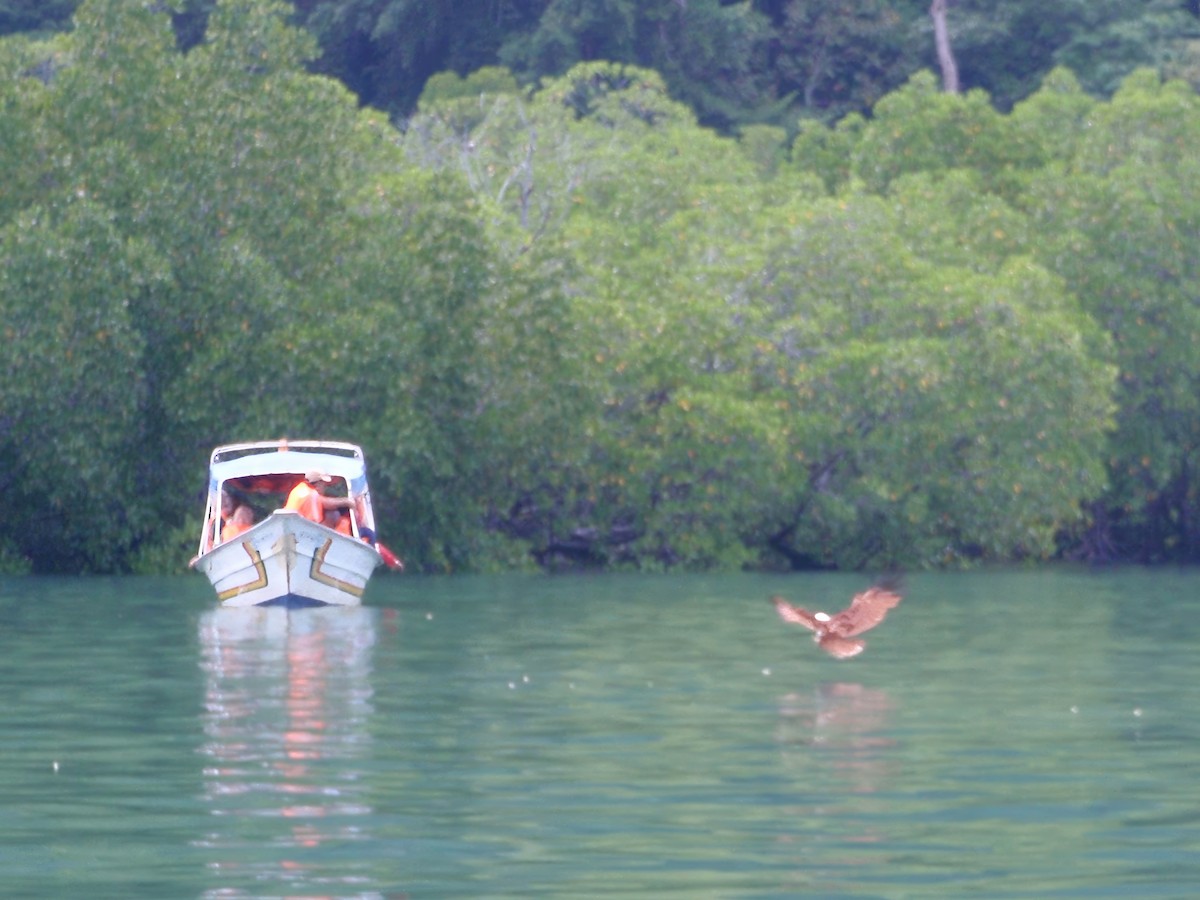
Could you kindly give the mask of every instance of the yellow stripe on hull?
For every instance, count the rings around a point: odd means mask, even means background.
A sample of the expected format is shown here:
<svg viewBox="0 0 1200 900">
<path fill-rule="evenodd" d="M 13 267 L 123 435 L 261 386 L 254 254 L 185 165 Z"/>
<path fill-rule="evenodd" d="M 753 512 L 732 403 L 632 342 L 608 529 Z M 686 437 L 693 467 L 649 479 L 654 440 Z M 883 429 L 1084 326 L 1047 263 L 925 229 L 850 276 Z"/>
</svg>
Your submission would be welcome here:
<svg viewBox="0 0 1200 900">
<path fill-rule="evenodd" d="M 246 551 L 257 574 L 257 578 L 245 584 L 219 592 L 217 596 L 219 601 L 223 602 L 228 599 L 246 592 L 265 588 L 268 584 L 268 577 L 265 564 L 256 548 L 249 541 L 243 541 L 242 546 Z"/>
<path fill-rule="evenodd" d="M 314 554 L 310 568 L 310 578 L 322 584 L 343 591 L 357 597 L 362 597 L 365 588 L 353 584 L 322 571 L 326 555 L 332 545 L 332 539 L 327 539 L 320 549 Z"/>
</svg>

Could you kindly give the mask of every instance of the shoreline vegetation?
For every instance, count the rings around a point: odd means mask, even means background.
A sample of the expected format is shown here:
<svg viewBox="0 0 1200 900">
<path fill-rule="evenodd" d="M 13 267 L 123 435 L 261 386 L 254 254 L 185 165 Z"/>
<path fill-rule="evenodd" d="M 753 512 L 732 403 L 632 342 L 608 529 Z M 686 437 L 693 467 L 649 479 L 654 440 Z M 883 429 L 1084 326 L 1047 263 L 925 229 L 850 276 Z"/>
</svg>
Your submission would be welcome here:
<svg viewBox="0 0 1200 900">
<path fill-rule="evenodd" d="M 420 573 L 572 568 L 670 570 L 935 568 L 1057 559 L 1189 564 L 1200 560 L 1200 260 L 1200 99 L 1187 83 L 1137 69 L 1107 99 L 1092 95 L 1063 67 L 1005 112 L 984 92 L 946 93 L 934 72 L 922 70 L 863 114 L 717 133 L 671 95 L 661 74 L 627 65 L 588 61 L 526 90 L 499 68 L 434 82 L 402 125 L 366 107 L 341 83 L 305 69 L 317 45 L 272 0 L 227 0 L 212 10 L 205 39 L 181 51 L 169 15 L 156 4 L 85 0 L 69 33 L 0 39 L 0 331 L 0 480 L 8 512 L 0 526 L 0 572 L 75 573 L 178 572 L 195 551 L 207 453 L 226 441 L 313 437 L 354 440 L 366 450 L 380 533 Z"/>
</svg>

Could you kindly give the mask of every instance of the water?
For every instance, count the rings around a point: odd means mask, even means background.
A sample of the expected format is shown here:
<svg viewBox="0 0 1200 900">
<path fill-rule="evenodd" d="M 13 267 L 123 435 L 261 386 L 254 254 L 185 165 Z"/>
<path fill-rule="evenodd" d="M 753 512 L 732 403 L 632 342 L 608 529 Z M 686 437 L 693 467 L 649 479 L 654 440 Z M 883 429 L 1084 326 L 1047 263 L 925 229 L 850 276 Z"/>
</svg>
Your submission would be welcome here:
<svg viewBox="0 0 1200 900">
<path fill-rule="evenodd" d="M 778 623 L 765 599 L 773 591 L 820 608 L 834 608 L 864 582 L 853 576 L 377 578 L 362 610 L 218 611 L 203 578 L 0 581 L 0 884 L 6 897 L 685 898 L 1194 897 L 1200 887 L 1200 621 L 1200 572 L 1055 570 L 909 577 L 909 595 L 850 662 L 824 658 L 801 630 Z"/>
</svg>

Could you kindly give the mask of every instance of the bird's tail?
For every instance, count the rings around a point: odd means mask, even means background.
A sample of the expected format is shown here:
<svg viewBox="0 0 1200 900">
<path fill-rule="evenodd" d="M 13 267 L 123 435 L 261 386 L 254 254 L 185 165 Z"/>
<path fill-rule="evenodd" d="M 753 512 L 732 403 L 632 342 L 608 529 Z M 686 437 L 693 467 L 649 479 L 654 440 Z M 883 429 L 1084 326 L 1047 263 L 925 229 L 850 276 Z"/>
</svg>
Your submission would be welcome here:
<svg viewBox="0 0 1200 900">
<path fill-rule="evenodd" d="M 878 588 L 899 594 L 904 593 L 904 571 L 896 569 L 890 569 L 884 573 L 875 581 L 874 586 Z"/>
</svg>

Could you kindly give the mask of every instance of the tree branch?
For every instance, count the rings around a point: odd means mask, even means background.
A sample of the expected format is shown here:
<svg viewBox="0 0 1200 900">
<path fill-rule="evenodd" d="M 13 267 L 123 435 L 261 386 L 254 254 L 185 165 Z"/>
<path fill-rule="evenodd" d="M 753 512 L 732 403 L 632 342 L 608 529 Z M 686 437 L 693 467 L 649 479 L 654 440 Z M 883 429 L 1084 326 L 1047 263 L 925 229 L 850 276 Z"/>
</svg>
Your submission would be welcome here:
<svg viewBox="0 0 1200 900">
<path fill-rule="evenodd" d="M 957 65 L 951 48 L 946 16 L 947 10 L 947 0 L 931 0 L 930 15 L 933 21 L 937 55 L 942 74 L 943 86 L 945 93 L 958 94 L 960 89 Z"/>
</svg>

